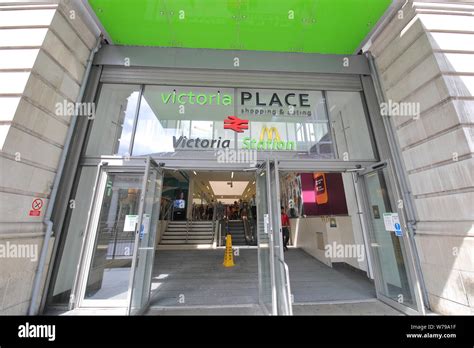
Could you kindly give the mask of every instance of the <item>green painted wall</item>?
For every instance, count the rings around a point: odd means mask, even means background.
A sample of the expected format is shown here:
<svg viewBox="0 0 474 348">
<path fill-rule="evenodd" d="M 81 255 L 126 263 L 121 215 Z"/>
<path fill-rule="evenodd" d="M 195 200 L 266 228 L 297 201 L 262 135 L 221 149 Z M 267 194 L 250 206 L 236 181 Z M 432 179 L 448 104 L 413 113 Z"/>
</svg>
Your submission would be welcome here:
<svg viewBox="0 0 474 348">
<path fill-rule="evenodd" d="M 115 44 L 124 45 L 224 49 L 258 50 L 286 52 L 299 52 L 333 54 L 352 54 L 390 4 L 391 0 L 88 0 Z"/>
</svg>

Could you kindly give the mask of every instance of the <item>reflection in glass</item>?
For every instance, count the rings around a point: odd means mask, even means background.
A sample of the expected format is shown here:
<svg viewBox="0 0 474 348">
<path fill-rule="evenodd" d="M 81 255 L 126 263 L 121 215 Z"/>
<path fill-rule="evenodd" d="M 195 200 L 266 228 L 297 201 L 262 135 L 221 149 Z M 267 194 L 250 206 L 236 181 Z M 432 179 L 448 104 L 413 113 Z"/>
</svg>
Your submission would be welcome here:
<svg viewBox="0 0 474 348">
<path fill-rule="evenodd" d="M 269 210 L 267 199 L 267 172 L 263 171 L 257 174 L 256 186 L 257 220 L 258 246 L 258 255 L 259 263 L 258 261 L 259 273 L 259 297 L 260 301 L 267 309 L 272 314 L 272 294 L 270 248 L 270 240 L 268 230 L 266 232 L 265 221 L 265 216 L 268 216 Z"/>
<path fill-rule="evenodd" d="M 103 196 L 100 213 L 93 256 L 88 278 L 85 295 L 85 299 L 103 299 L 126 300 L 127 298 L 132 259 L 135 240 L 135 227 L 138 214 L 143 174 L 131 174 L 109 173 L 107 177 L 107 181 Z"/>
<path fill-rule="evenodd" d="M 406 257 L 401 244 L 401 237 L 396 236 L 394 232 L 390 232 L 386 230 L 383 218 L 383 214 L 393 212 L 389 198 L 385 181 L 385 173 L 386 169 L 372 173 L 366 175 L 366 181 L 369 204 L 371 212 L 372 235 L 371 236 L 373 249 L 381 269 L 380 275 L 383 288 L 382 291 L 384 295 L 398 302 L 411 307 L 414 307 L 412 288 L 410 285 L 407 270 L 405 264 Z"/>
<path fill-rule="evenodd" d="M 140 87 L 132 85 L 126 85 L 104 84 L 101 89 L 100 95 L 95 116 L 93 122 L 86 153 L 87 156 L 118 155 L 126 156 L 130 154 L 130 144 L 131 140 Z"/>
<path fill-rule="evenodd" d="M 234 115 L 234 108 L 232 100 L 233 89 L 219 88 L 177 86 L 173 87 L 167 86 L 146 86 L 142 97 L 133 149 L 133 155 L 140 155 L 191 150 L 215 150 L 215 148 L 203 148 L 200 141 L 196 147 L 194 141 L 190 147 L 186 146 L 187 142 L 183 141 L 178 144 L 179 138 L 209 140 L 221 138 L 230 140 L 230 148 L 234 147 L 234 131 L 223 129 L 223 121 L 230 115 Z M 224 104 L 223 96 L 229 97 Z"/>
<path fill-rule="evenodd" d="M 346 160 L 370 160 L 375 158 L 366 116 L 362 102 L 361 94 L 358 92 L 341 92 L 331 91 L 327 93 L 328 107 L 336 144 L 338 158 Z"/>
</svg>

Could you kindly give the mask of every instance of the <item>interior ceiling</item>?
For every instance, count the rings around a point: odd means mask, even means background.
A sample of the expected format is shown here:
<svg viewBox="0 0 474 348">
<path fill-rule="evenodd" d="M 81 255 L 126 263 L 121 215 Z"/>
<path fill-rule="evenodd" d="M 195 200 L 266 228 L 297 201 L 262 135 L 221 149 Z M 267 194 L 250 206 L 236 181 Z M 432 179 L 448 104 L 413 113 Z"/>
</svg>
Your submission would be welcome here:
<svg viewBox="0 0 474 348">
<path fill-rule="evenodd" d="M 226 198 L 234 200 L 237 200 L 242 197 L 248 200 L 255 191 L 255 172 L 251 172 L 235 171 L 232 178 L 232 171 L 202 171 L 196 172 L 196 176 L 193 171 L 188 171 L 189 177 L 194 179 L 198 186 L 195 194 L 197 198 L 200 192 L 205 192 L 211 195 L 216 199 Z M 233 189 L 227 184 L 231 182 L 233 183 Z"/>
<path fill-rule="evenodd" d="M 120 0 L 89 0 L 90 5 L 115 44 L 126 45 L 196 48 L 225 49 L 332 54 L 352 54 L 383 14 L 390 4 L 392 0 Z"/>
</svg>

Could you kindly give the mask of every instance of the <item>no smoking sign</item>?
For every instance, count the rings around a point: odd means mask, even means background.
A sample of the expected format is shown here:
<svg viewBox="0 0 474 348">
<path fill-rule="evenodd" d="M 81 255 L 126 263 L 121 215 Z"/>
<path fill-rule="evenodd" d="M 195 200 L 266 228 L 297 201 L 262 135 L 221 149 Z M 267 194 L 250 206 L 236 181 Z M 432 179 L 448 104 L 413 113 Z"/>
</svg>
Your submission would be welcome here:
<svg viewBox="0 0 474 348">
<path fill-rule="evenodd" d="M 43 205 L 43 200 L 39 198 L 35 199 L 34 199 L 31 206 L 32 208 L 29 213 L 29 216 L 40 216 L 42 207 Z"/>
</svg>

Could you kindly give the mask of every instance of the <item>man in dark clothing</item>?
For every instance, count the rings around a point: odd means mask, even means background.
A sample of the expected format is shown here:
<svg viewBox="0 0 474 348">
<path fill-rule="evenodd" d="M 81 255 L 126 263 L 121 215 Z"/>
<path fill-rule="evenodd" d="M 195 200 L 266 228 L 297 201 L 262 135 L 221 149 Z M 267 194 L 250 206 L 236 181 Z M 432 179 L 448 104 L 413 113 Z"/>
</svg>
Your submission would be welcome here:
<svg viewBox="0 0 474 348">
<path fill-rule="evenodd" d="M 290 221 L 288 216 L 285 212 L 283 207 L 281 207 L 281 223 L 282 227 L 283 243 L 284 251 L 287 251 L 288 249 L 287 245 L 289 241 L 290 235 Z"/>
</svg>

